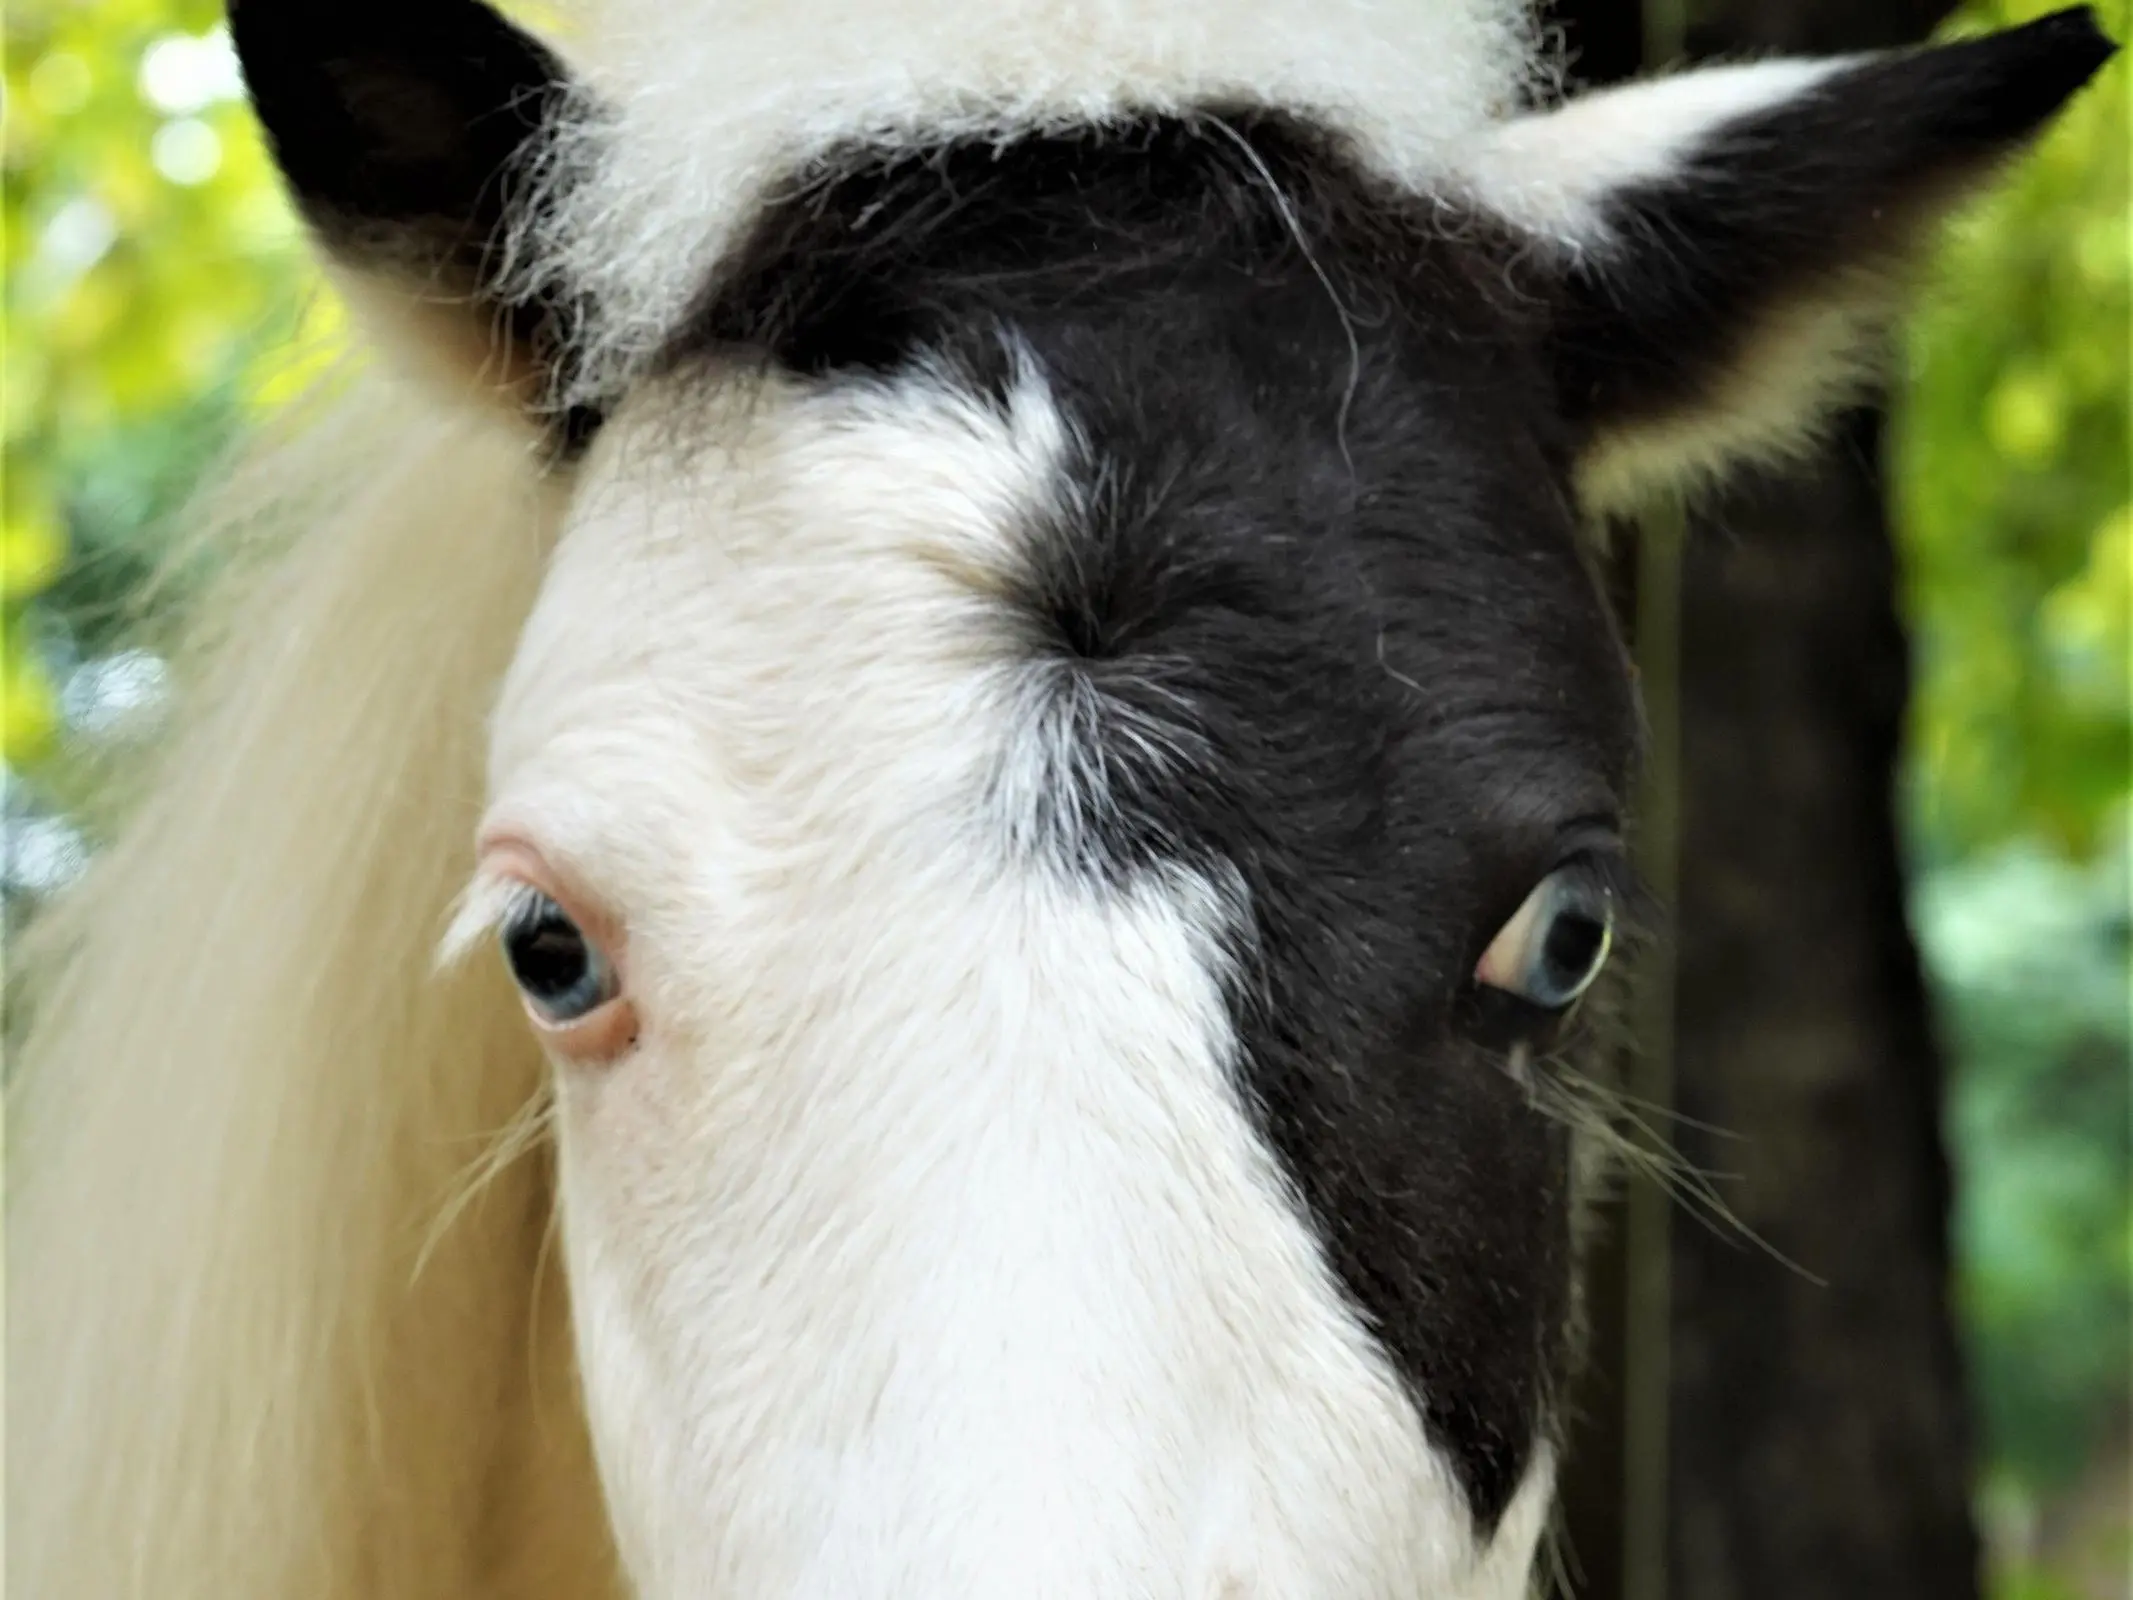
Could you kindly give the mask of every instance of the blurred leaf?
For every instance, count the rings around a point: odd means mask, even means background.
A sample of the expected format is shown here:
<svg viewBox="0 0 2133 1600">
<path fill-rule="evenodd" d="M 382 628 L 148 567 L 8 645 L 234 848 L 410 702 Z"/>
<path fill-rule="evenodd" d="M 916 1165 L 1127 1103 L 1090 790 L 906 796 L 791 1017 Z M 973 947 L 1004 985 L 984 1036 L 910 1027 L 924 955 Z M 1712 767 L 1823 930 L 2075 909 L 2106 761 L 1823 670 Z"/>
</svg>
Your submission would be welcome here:
<svg viewBox="0 0 2133 1600">
<path fill-rule="evenodd" d="M 1913 840 L 1924 861 L 1949 859 L 2026 834 L 2082 857 L 2097 849 L 2107 820 L 2129 794 L 2127 594 L 2123 560 L 2091 549 L 2133 498 L 2128 362 L 2133 343 L 2128 207 L 2128 68 L 2123 58 L 2109 66 L 1993 193 L 1956 222 L 1908 337 L 1912 381 L 1898 408 L 1892 455 L 1918 667 L 1910 783 Z M 2031 19 L 2054 6 L 2030 0 L 1987 0 L 1964 7 L 1950 31 L 1971 32 Z M 2101 8 L 2106 29 L 2125 39 L 2129 7 L 2121 0 Z"/>
<path fill-rule="evenodd" d="M 117 590 L 150 566 L 154 533 L 242 417 L 239 390 L 269 363 L 318 281 L 246 108 L 218 3 L 213 0 L 17 0 L 3 15 L 8 114 L 4 177 L 9 345 L 5 417 L 9 478 L 0 541 L 0 617 L 11 637 L 66 656 L 108 623 Z M 33 775 L 54 752 L 52 694 L 18 643 L 0 757 Z M 71 566 L 62 574 L 58 553 L 72 544 Z M 182 459 L 157 441 L 183 443 Z"/>
</svg>

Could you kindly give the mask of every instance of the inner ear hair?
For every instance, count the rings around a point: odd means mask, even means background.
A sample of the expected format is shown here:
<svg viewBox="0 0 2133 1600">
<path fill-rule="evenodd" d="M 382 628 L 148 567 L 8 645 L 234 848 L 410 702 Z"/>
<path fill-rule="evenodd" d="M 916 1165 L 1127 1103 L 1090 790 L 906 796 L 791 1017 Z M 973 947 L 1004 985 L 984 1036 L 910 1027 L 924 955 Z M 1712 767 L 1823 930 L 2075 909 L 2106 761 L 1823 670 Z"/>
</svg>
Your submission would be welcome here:
<svg viewBox="0 0 2133 1600">
<path fill-rule="evenodd" d="M 1945 214 L 1978 191 L 2117 50 L 2085 7 L 1980 39 L 1834 63 L 1821 72 L 1793 63 L 1719 70 L 1739 93 L 1709 98 L 1714 120 L 1698 133 L 1676 124 L 1666 148 L 1646 152 L 1642 172 L 1557 213 L 1580 218 L 1582 236 L 1543 241 L 1555 311 L 1553 353 L 1563 411 L 1583 436 L 1580 491 L 1593 511 L 1624 511 L 1658 491 L 1696 487 L 1740 462 L 1790 454 L 1814 438 L 1824 419 L 1881 373 L 1902 288 Z M 1617 116 L 1587 124 L 1650 140 L 1633 114 L 1639 93 L 1693 104 L 1692 74 L 1618 92 Z M 1587 171 L 1619 174 L 1637 164 L 1587 152 L 1578 158 Z M 1757 102 L 1751 92 L 1760 74 L 1771 93 Z"/>
<path fill-rule="evenodd" d="M 556 127 L 573 97 L 569 73 L 549 48 L 477 0 L 231 0 L 231 27 L 254 106 L 297 207 L 324 248 L 332 280 L 370 331 L 417 376 L 470 389 L 519 409 L 539 410 L 560 387 L 579 308 L 557 294 L 521 294 L 507 269 L 536 235 Z"/>
</svg>

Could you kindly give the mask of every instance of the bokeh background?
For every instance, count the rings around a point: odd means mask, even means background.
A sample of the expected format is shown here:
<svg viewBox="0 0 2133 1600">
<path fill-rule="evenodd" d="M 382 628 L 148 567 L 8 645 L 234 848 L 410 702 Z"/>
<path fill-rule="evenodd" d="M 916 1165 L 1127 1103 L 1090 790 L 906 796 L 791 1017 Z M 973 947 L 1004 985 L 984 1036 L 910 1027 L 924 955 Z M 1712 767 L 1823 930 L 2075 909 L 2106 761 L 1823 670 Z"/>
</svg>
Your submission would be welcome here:
<svg viewBox="0 0 2133 1600">
<path fill-rule="evenodd" d="M 2097 1600 L 2126 1594 L 2133 1451 L 2133 1223 L 2129 1223 L 2129 872 L 2133 563 L 2129 151 L 2128 69 L 2118 62 L 2001 190 L 1949 231 L 1910 324 L 1889 442 L 1892 504 L 1916 677 L 1902 791 L 1912 926 L 1926 965 L 1949 1069 L 1945 1122 L 1956 1166 L 1956 1292 L 1981 1446 L 1975 1490 L 1995 1600 Z M 63 889 L 97 845 L 102 758 L 155 730 L 167 682 L 156 647 L 203 575 L 165 560 L 171 521 L 220 451 L 316 378 L 344 344 L 340 310 L 315 279 L 252 125 L 215 0 L 10 0 L 5 12 L 5 478 L 0 540 L 0 754 L 5 763 L 3 886 L 12 922 Z M 1977 0 L 1941 31 L 1975 31 L 2044 13 L 2035 0 Z M 2103 19 L 2124 40 L 2130 20 L 2122 0 Z"/>
</svg>

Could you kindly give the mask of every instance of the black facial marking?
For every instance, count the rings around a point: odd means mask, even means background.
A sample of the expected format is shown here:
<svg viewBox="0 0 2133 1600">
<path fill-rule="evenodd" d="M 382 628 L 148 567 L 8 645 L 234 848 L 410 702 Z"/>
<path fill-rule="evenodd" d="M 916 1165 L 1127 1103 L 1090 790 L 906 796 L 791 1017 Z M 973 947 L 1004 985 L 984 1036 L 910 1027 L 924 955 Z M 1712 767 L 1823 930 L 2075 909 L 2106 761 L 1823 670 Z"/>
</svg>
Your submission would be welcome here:
<svg viewBox="0 0 2133 1600">
<path fill-rule="evenodd" d="M 1213 114 L 884 158 L 857 151 L 763 223 L 704 303 L 670 359 L 746 346 L 829 382 L 927 356 L 1002 394 L 1020 349 L 1082 440 L 1070 523 L 1030 528 L 1022 618 L 1041 694 L 1026 744 L 1057 763 L 1037 816 L 1008 819 L 1026 847 L 1068 870 L 1116 883 L 1177 862 L 1244 888 L 1249 909 L 1232 997 L 1242 1090 L 1360 1314 L 1413 1388 L 1432 1439 L 1452 1460 L 1482 1530 L 1493 1530 L 1549 1425 L 1549 1394 L 1564 1361 L 1572 1266 L 1566 1134 L 1531 1106 L 1469 1004 L 1474 955 L 1558 859 L 1567 826 L 1613 810 L 1632 756 L 1636 721 L 1622 653 L 1576 546 L 1538 316 L 1502 292 L 1502 256 L 1478 217 L 1442 218 L 1365 179 L 1332 141 L 1278 116 Z"/>
<path fill-rule="evenodd" d="M 583 308 L 557 296 L 529 299 L 507 296 L 498 280 L 506 238 L 529 223 L 533 177 L 569 85 L 565 68 L 545 47 L 476 0 L 231 0 L 229 18 L 252 101 L 299 209 L 335 257 L 391 278 L 403 293 L 438 307 L 461 309 L 482 335 L 543 371 L 549 386 L 559 382 Z M 558 448 L 567 457 L 589 437 L 588 414 L 558 418 Z"/>
<path fill-rule="evenodd" d="M 1763 332 L 1773 309 L 1808 300 L 1839 274 L 1897 268 L 1914 251 L 1927 214 L 2016 150 L 2116 52 L 2085 7 L 1977 40 L 1876 58 L 1830 78 L 1813 91 L 1724 127 L 1667 180 L 1624 189 L 1606 208 L 1616 248 L 1593 252 L 1573 268 L 1560 288 L 1559 390 L 1566 419 L 1580 428 L 1658 421 L 1693 409 L 1733 367 L 1743 341 Z"/>
</svg>

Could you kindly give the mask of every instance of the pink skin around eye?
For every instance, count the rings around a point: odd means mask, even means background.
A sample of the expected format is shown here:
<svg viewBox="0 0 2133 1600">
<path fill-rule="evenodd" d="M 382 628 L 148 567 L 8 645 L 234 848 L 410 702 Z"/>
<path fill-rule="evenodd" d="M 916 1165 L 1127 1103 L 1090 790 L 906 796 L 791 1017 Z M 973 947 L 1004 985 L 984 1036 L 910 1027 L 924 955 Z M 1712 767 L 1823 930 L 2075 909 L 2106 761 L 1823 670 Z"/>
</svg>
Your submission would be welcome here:
<svg viewBox="0 0 2133 1600">
<path fill-rule="evenodd" d="M 637 1040 L 640 1024 L 629 993 L 625 941 L 620 926 L 557 872 L 531 843 L 511 836 L 484 837 L 479 848 L 485 874 L 522 883 L 553 900 L 609 962 L 619 986 L 617 996 L 582 1018 L 560 1025 L 548 1021 L 528 1006 L 528 1016 L 547 1047 L 558 1056 L 577 1065 L 604 1065 L 626 1053 Z"/>
<path fill-rule="evenodd" d="M 1498 933 L 1477 965 L 1475 976 L 1478 982 L 1495 988 L 1510 989 L 1516 984 L 1524 965 L 1525 948 L 1531 937 L 1541 898 L 1537 892 L 1529 897 Z"/>
</svg>

